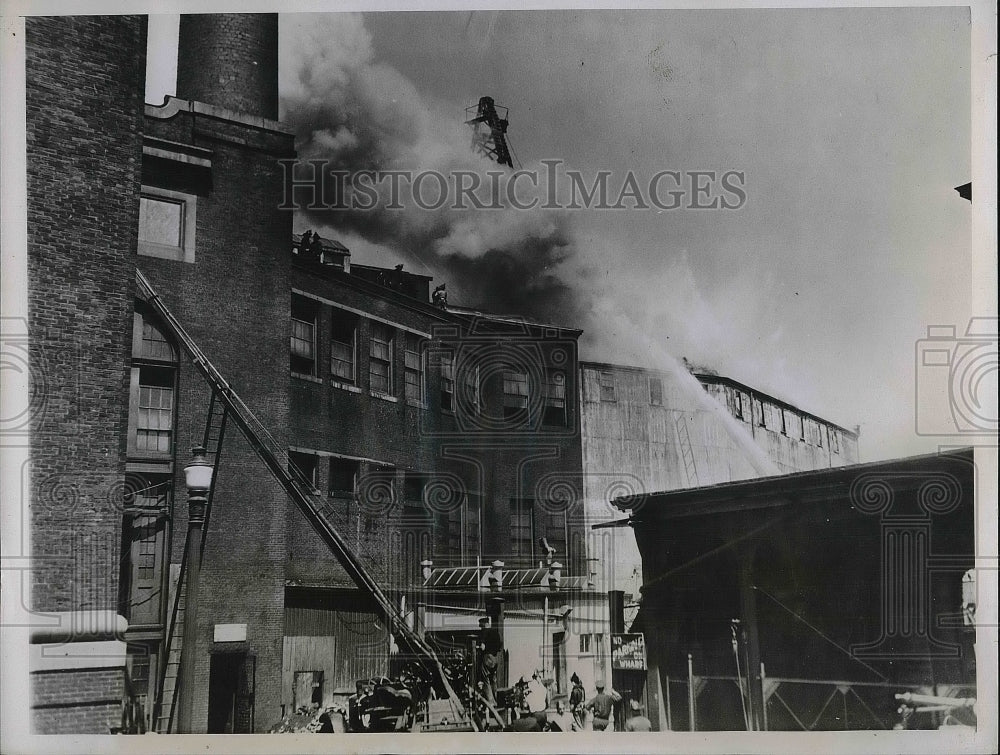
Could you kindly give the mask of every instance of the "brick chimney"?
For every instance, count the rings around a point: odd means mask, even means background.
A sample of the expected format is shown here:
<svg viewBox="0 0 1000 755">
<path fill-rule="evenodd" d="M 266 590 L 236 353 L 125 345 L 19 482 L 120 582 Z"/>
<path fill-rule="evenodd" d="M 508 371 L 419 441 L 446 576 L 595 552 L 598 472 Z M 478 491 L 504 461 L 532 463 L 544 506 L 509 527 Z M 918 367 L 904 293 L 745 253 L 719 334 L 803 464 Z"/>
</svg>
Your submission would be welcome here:
<svg viewBox="0 0 1000 755">
<path fill-rule="evenodd" d="M 244 113 L 276 120 L 278 115 L 278 14 L 185 14 L 180 17 L 178 52 L 177 96 Z"/>
</svg>

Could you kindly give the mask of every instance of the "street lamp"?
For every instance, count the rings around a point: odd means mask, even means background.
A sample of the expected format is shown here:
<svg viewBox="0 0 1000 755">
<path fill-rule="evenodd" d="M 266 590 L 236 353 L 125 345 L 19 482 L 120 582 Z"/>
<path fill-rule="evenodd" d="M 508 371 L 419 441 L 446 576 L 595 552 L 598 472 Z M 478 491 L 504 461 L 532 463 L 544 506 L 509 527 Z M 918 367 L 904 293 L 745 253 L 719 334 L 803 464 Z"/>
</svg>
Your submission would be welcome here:
<svg viewBox="0 0 1000 755">
<path fill-rule="evenodd" d="M 188 499 L 187 557 L 185 583 L 185 612 L 181 653 L 179 698 L 178 703 L 178 733 L 192 733 L 194 694 L 195 647 L 197 630 L 197 612 L 202 540 L 202 533 L 207 511 L 209 491 L 211 487 L 214 468 L 205 458 L 206 448 L 197 446 L 192 449 L 193 460 L 185 466 L 184 470 Z"/>
</svg>

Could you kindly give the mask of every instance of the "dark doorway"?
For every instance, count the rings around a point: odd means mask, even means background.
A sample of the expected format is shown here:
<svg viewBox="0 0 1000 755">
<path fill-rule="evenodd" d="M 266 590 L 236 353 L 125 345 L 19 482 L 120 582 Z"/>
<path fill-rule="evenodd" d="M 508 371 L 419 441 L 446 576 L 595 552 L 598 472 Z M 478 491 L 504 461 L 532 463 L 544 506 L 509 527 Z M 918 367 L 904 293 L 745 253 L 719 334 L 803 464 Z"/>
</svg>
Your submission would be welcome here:
<svg viewBox="0 0 1000 755">
<path fill-rule="evenodd" d="M 255 657 L 244 652 L 234 653 L 215 653 L 211 656 L 208 717 L 208 733 L 239 734 L 253 732 L 253 701 L 255 666 Z"/>
</svg>

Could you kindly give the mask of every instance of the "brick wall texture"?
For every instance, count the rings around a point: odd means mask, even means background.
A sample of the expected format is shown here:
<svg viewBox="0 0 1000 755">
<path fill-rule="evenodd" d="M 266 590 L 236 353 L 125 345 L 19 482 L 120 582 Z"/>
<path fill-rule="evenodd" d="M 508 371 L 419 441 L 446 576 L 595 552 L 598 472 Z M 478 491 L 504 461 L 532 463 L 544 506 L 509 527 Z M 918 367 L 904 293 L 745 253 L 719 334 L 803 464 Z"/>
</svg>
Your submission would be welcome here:
<svg viewBox="0 0 1000 755">
<path fill-rule="evenodd" d="M 278 14 L 185 14 L 180 19 L 177 91 L 179 97 L 191 99 L 229 109 L 277 120 L 278 107 L 277 86 Z"/>
<path fill-rule="evenodd" d="M 26 27 L 28 246 L 30 353 L 33 373 L 43 384 L 44 399 L 32 418 L 31 491 L 32 550 L 34 561 L 33 605 L 38 610 L 116 609 L 121 494 L 124 481 L 127 373 L 139 199 L 142 99 L 144 89 L 146 21 L 140 16 L 27 18 Z"/>
<path fill-rule="evenodd" d="M 32 673 L 32 727 L 34 732 L 44 734 L 107 734 L 122 724 L 122 701 L 126 694 L 125 668 L 111 669 L 90 669 L 70 671 L 53 671 Z"/>
<path fill-rule="evenodd" d="M 169 120 L 146 117 L 146 134 L 212 149 L 211 182 L 180 187 L 197 195 L 197 238 L 194 264 L 141 256 L 138 263 L 166 304 L 220 372 L 283 447 L 288 448 L 288 366 L 290 294 L 288 247 L 291 236 L 291 214 L 277 209 L 282 188 L 278 158 L 292 155 L 293 136 L 183 111 Z M 233 422 L 229 423 L 217 467 L 217 480 L 202 565 L 199 600 L 194 731 L 206 731 L 211 650 L 214 624 L 247 624 L 249 650 L 256 655 L 255 728 L 262 732 L 279 718 L 283 629 L 287 497 Z M 176 446 L 178 466 L 174 487 L 177 492 L 171 562 L 180 563 L 187 521 L 182 468 L 190 457 L 190 447 L 202 443 L 209 404 L 209 388 L 187 358 L 182 358 L 178 383 Z M 144 183 L 162 187 L 166 178 L 151 161 L 146 167 Z"/>
</svg>

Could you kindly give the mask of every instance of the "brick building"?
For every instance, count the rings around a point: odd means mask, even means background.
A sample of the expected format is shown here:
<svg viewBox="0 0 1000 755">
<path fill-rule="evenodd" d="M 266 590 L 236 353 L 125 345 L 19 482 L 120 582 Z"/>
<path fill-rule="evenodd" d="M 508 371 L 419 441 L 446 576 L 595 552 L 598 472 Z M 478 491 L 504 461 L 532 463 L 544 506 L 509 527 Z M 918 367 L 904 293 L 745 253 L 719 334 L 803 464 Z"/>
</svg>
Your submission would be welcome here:
<svg viewBox="0 0 1000 755">
<path fill-rule="evenodd" d="M 576 330 L 429 303 L 427 277 L 351 264 L 348 249 L 326 239 L 318 256 L 304 251 L 283 205 L 281 160 L 295 157 L 293 135 L 276 117 L 276 15 L 232 15 L 181 19 L 178 93 L 160 105 L 142 105 L 146 26 L 140 17 L 31 19 L 28 23 L 29 205 L 32 358 L 48 367 L 47 410 L 36 419 L 32 461 L 35 610 L 67 612 L 61 630 L 35 633 L 39 661 L 32 667 L 35 730 L 97 733 L 136 724 L 135 700 L 148 728 L 175 731 L 180 648 L 194 653 L 192 731 L 261 732 L 297 705 L 352 693 L 354 679 L 386 672 L 391 640 L 369 597 L 357 589 L 241 433 L 223 425 L 210 388 L 157 310 L 164 307 L 253 412 L 295 469 L 305 474 L 368 569 L 433 636 L 460 642 L 466 616 L 483 612 L 493 562 L 506 561 L 510 608 L 540 625 L 549 606 L 583 596 L 585 584 L 553 581 L 541 543 L 552 546 L 568 577 L 585 562 L 566 502 L 580 501 L 581 452 L 577 405 Z M 181 635 L 187 523 L 183 469 L 188 448 L 205 443 L 215 468 L 202 560 L 195 636 Z M 518 643 L 510 668 L 523 674 L 535 666 L 543 644 Z M 458 597 L 437 584 L 460 567 L 482 577 Z M 68 661 L 67 642 L 100 644 L 101 661 Z M 134 283 L 138 268 L 156 293 L 155 302 Z"/>
<path fill-rule="evenodd" d="M 34 689 L 33 716 L 37 729 L 52 732 L 107 731 L 122 724 L 122 701 L 128 696 L 123 637 L 117 632 L 118 553 L 125 482 L 128 373 L 123 368 L 130 351 L 135 246 L 137 242 L 146 44 L 144 17 L 124 16 L 113 18 L 28 18 L 26 24 L 28 253 L 30 358 L 40 397 L 31 418 L 30 514 L 33 564 L 32 608 L 57 615 L 60 623 L 34 630 L 29 657 Z"/>
</svg>

